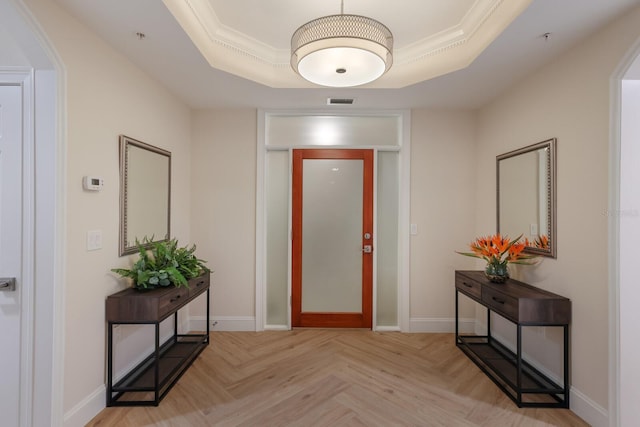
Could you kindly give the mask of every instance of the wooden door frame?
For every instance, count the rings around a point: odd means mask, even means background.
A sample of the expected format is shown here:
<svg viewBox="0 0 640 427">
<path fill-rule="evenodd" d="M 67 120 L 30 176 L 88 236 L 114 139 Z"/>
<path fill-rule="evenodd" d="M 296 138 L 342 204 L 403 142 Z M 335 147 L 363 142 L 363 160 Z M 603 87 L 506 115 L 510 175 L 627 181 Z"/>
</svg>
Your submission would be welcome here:
<svg viewBox="0 0 640 427">
<path fill-rule="evenodd" d="M 361 232 L 361 246 L 373 243 L 374 188 L 373 184 L 374 174 L 373 169 L 374 151 L 370 149 L 323 149 L 293 149 L 292 201 L 292 258 L 291 279 L 292 283 L 291 300 L 291 327 L 321 327 L 372 328 L 373 294 L 373 253 L 363 253 L 362 260 L 362 313 L 302 313 L 302 272 L 301 268 L 302 246 L 302 172 L 302 159 L 362 159 L 364 163 L 363 174 L 363 228 Z M 370 233 L 371 238 L 367 240 L 363 239 L 365 233 Z"/>
</svg>

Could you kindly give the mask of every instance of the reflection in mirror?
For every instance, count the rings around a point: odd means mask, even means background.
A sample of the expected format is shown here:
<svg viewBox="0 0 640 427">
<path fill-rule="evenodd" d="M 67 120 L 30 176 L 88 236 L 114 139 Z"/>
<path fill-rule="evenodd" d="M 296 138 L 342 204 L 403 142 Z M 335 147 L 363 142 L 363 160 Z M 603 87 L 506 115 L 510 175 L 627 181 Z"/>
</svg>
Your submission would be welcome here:
<svg viewBox="0 0 640 427">
<path fill-rule="evenodd" d="M 556 258 L 555 199 L 555 183 L 556 167 L 555 163 L 556 149 L 556 139 L 554 138 L 497 156 L 497 231 L 512 238 L 522 235 L 522 242 L 526 238 L 531 243 L 525 248 L 526 252 Z"/>
<path fill-rule="evenodd" d="M 120 135 L 120 256 L 137 252 L 136 240 L 141 242 L 146 238 L 149 242 L 166 240 L 170 239 L 170 192 L 171 170 L 171 153 L 167 151 L 122 135 Z"/>
</svg>

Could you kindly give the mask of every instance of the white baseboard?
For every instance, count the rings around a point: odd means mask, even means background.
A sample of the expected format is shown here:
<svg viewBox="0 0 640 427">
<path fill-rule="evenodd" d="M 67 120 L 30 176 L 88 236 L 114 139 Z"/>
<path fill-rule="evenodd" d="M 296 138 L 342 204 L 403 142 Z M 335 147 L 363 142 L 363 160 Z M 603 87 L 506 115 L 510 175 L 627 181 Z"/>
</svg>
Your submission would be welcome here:
<svg viewBox="0 0 640 427">
<path fill-rule="evenodd" d="M 106 389 L 105 385 L 102 385 L 92 393 L 85 398 L 64 414 L 64 427 L 80 427 L 84 426 L 106 407 Z"/>
<path fill-rule="evenodd" d="M 399 326 L 376 326 L 374 329 L 374 331 L 379 332 L 401 332 L 401 330 Z"/>
<path fill-rule="evenodd" d="M 571 386 L 570 393 L 570 410 L 593 427 L 609 427 L 609 416 L 608 411 L 578 390 Z"/>
<path fill-rule="evenodd" d="M 265 325 L 264 328 L 265 331 L 287 331 L 291 329 L 286 325 Z"/>
<path fill-rule="evenodd" d="M 455 319 L 451 318 L 411 318 L 409 324 L 409 332 L 420 333 L 455 333 Z M 472 318 L 461 318 L 459 321 L 459 332 L 464 333 L 474 333 L 476 320 Z"/>
<path fill-rule="evenodd" d="M 210 318 L 211 323 L 210 328 L 211 331 L 256 331 L 256 326 L 255 317 L 251 316 L 219 316 Z M 190 318 L 189 325 L 189 330 L 194 331 L 202 331 L 206 329 L 206 316 L 194 316 Z"/>
<path fill-rule="evenodd" d="M 64 427 L 84 426 L 101 411 L 106 408 L 106 385 L 103 385 L 96 390 L 76 405 L 64 415 Z M 113 382 L 116 383 L 134 368 L 142 362 L 154 351 L 154 347 L 151 346 L 141 352 L 139 357 L 130 363 L 119 371 L 114 373 Z M 160 342 L 164 343 L 172 336 L 173 332 L 166 332 L 160 336 Z M 179 330 L 186 330 L 181 327 L 184 327 L 187 322 L 181 322 Z"/>
</svg>

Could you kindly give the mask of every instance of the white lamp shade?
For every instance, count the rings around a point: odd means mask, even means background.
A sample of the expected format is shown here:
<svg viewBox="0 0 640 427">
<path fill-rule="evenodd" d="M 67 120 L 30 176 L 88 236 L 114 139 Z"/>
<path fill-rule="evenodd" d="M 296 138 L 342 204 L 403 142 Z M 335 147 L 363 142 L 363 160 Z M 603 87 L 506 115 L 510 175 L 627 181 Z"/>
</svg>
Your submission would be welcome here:
<svg viewBox="0 0 640 427">
<path fill-rule="evenodd" d="M 359 86 L 375 80 L 385 72 L 385 63 L 379 56 L 367 50 L 349 47 L 336 47 L 319 50 L 310 53 L 301 59 L 298 65 L 298 73 L 307 80 L 323 86 L 342 87 Z"/>
<path fill-rule="evenodd" d="M 393 38 L 389 30 L 377 21 L 357 15 L 333 15 L 314 20 L 300 27 L 292 38 L 292 52 L 291 67 L 305 79 L 318 85 L 334 87 L 347 87 L 363 85 L 377 79 L 391 67 L 392 61 L 391 53 Z"/>
</svg>

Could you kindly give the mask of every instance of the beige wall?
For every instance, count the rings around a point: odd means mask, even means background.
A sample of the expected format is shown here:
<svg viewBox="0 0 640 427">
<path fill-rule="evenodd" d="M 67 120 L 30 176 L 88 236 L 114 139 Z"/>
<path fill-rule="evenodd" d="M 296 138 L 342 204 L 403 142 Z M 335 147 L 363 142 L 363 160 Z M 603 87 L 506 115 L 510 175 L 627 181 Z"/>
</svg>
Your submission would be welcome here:
<svg viewBox="0 0 640 427">
<path fill-rule="evenodd" d="M 193 192 L 191 234 L 200 254 L 215 272 L 212 277 L 214 291 L 212 317 L 252 317 L 255 312 L 255 276 L 256 114 L 255 110 L 220 110 L 196 111 L 193 116 L 192 174 Z M 411 205 L 411 222 L 418 225 L 419 233 L 411 239 L 411 318 L 451 320 L 453 310 L 453 269 L 474 267 L 473 260 L 463 258 L 453 251 L 463 249 L 474 232 L 475 218 L 473 212 L 475 200 L 474 170 L 475 156 L 475 119 L 473 112 L 418 110 L 412 112 Z"/>
<path fill-rule="evenodd" d="M 256 165 L 257 111 L 252 109 L 239 110 L 211 110 L 194 112 L 192 122 L 193 141 L 191 178 L 193 195 L 191 221 L 191 235 L 198 248 L 198 253 L 201 258 L 208 260 L 208 266 L 215 271 L 212 277 L 213 293 L 211 311 L 213 317 L 221 318 L 255 317 L 255 281 Z"/>
<path fill-rule="evenodd" d="M 31 0 L 26 2 L 55 47 L 66 68 L 67 135 L 66 176 L 67 183 L 65 208 L 67 228 L 66 232 L 65 341 L 64 412 L 68 411 L 105 386 L 105 296 L 124 287 L 125 283 L 109 271 L 112 267 L 129 266 L 129 259 L 118 257 L 119 198 L 118 135 L 124 134 L 171 151 L 173 158 L 172 209 L 172 233 L 182 241 L 188 244 L 191 188 L 188 172 L 190 164 L 190 112 L 187 107 L 65 12 L 54 3 Z M 88 174 L 104 177 L 105 186 L 101 192 L 85 192 L 82 188 L 82 177 Z M 86 232 L 95 229 L 102 230 L 104 249 L 90 252 L 86 251 Z"/>
<path fill-rule="evenodd" d="M 477 153 L 475 145 L 476 120 L 474 112 L 462 111 L 414 110 L 411 117 L 411 223 L 418 225 L 418 235 L 411 236 L 410 251 L 410 311 L 411 331 L 434 330 L 433 321 L 443 320 L 448 321 L 454 316 L 454 297 L 453 286 L 455 269 L 473 268 L 475 261 L 457 254 L 455 250 L 466 250 L 466 244 L 473 239 L 475 223 L 475 161 Z"/>
<path fill-rule="evenodd" d="M 547 259 L 537 268 L 522 267 L 517 275 L 525 281 L 568 297 L 572 300 L 573 314 L 571 333 L 571 375 L 573 387 L 606 409 L 608 405 L 608 302 L 607 229 L 608 189 L 610 79 L 614 70 L 632 44 L 640 35 L 640 7 L 609 26 L 515 86 L 480 111 L 478 124 L 477 165 L 477 233 L 493 229 L 495 222 L 495 155 L 553 137 L 558 137 L 557 228 L 558 259 Z"/>
</svg>

